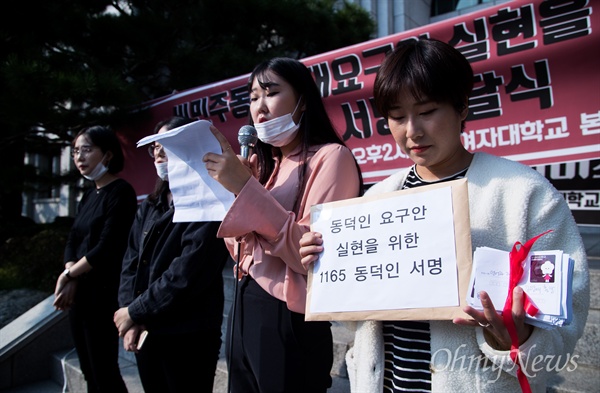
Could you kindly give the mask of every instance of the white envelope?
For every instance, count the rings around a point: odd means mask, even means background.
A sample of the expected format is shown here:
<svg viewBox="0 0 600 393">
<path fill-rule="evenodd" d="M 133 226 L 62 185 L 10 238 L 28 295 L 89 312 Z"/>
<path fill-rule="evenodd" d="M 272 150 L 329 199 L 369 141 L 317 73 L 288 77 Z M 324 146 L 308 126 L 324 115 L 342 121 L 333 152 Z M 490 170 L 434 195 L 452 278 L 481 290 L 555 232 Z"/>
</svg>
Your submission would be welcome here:
<svg viewBox="0 0 600 393">
<path fill-rule="evenodd" d="M 568 292 L 572 268 L 568 255 L 559 250 L 530 252 L 525 261 L 523 275 L 517 285 L 521 286 L 533 304 L 539 309 L 539 313 L 533 317 L 528 316 L 532 323 L 540 322 L 544 324 L 561 325 L 568 321 L 570 316 L 570 297 Z M 488 293 L 497 311 L 502 311 L 508 294 L 509 274 L 509 252 L 485 247 L 476 248 L 473 258 L 473 268 L 467 296 L 467 303 L 477 309 L 483 309 L 477 294 L 482 290 Z"/>
</svg>

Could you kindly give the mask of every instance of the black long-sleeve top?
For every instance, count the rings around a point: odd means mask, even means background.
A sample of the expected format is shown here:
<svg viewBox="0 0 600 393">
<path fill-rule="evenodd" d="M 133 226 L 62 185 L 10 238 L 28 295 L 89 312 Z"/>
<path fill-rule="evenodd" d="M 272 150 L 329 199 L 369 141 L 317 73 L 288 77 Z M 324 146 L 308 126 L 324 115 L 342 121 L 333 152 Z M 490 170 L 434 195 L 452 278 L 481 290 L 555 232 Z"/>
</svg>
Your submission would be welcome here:
<svg viewBox="0 0 600 393">
<path fill-rule="evenodd" d="M 119 307 L 127 307 L 130 315 L 134 322 L 145 325 L 152 334 L 171 334 L 197 331 L 205 329 L 220 328 L 222 322 L 224 301 L 222 271 L 229 255 L 223 240 L 215 236 L 221 222 L 173 222 L 174 208 L 169 204 L 165 192 L 156 203 L 147 199 L 141 204 L 130 233 L 128 247 L 124 258 L 119 293 Z"/>
<path fill-rule="evenodd" d="M 64 262 L 76 262 L 84 256 L 92 267 L 90 271 L 77 278 L 78 284 L 75 301 L 79 303 L 88 302 L 116 305 L 116 301 L 123 256 L 127 245 L 127 239 L 137 208 L 136 194 L 132 186 L 123 179 L 117 179 L 100 189 L 92 188 L 86 191 L 78 205 L 78 210 L 67 240 L 64 256 Z"/>
</svg>

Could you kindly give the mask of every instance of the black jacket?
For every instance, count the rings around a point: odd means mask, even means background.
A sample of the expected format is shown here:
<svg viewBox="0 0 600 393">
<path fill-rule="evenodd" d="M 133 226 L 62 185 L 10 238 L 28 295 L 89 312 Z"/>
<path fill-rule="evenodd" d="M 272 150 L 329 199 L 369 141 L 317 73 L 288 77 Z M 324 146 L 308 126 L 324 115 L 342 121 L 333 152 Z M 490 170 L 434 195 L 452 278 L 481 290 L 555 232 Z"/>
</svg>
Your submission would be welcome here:
<svg viewBox="0 0 600 393">
<path fill-rule="evenodd" d="M 172 204 L 168 206 L 166 194 L 163 194 L 158 202 L 153 202 L 147 199 L 140 206 L 130 233 L 128 247 L 124 257 L 119 294 L 119 307 L 128 307 L 130 316 L 137 324 L 144 324 L 152 334 L 170 334 L 185 333 L 221 327 L 224 301 L 222 271 L 229 255 L 223 240 L 216 237 L 220 222 L 188 222 L 172 223 L 174 212 Z"/>
</svg>

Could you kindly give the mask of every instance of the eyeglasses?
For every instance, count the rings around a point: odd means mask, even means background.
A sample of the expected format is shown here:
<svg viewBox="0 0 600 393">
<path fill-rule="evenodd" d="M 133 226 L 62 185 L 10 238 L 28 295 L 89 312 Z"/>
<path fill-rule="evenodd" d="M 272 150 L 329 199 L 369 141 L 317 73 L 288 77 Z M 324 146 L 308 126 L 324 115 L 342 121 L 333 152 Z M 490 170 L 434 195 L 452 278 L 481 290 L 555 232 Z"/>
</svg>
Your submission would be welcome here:
<svg viewBox="0 0 600 393">
<path fill-rule="evenodd" d="M 71 152 L 71 156 L 74 158 L 77 156 L 86 157 L 97 147 L 91 146 L 82 146 L 79 148 L 73 148 Z"/>
<path fill-rule="evenodd" d="M 157 155 L 161 155 L 159 154 L 165 155 L 164 149 L 162 145 L 152 143 L 154 144 L 149 145 L 148 150 L 149 155 L 154 159 Z"/>
</svg>

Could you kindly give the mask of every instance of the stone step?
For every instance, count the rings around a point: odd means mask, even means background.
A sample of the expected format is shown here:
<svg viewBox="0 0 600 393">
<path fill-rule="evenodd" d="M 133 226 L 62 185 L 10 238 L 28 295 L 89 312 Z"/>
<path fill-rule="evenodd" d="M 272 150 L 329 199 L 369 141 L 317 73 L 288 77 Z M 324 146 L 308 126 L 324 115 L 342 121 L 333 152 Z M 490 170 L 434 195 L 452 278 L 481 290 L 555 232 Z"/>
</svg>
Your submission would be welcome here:
<svg viewBox="0 0 600 393">
<path fill-rule="evenodd" d="M 579 356 L 576 361 L 580 365 L 588 367 L 594 367 L 598 369 L 598 373 L 600 376 L 600 310 L 594 310 L 590 309 L 584 331 L 582 336 L 575 346 L 574 354 Z M 600 392 L 600 384 L 598 390 Z"/>
<path fill-rule="evenodd" d="M 60 378 L 66 377 L 68 392 L 86 392 L 87 389 L 84 377 L 80 367 L 80 363 L 76 353 L 74 350 L 69 350 L 62 358 L 59 362 L 62 363 L 61 367 L 64 373 Z M 127 356 L 119 356 L 119 362 L 122 376 L 127 386 L 129 393 L 144 393 L 140 380 L 136 364 Z M 55 356 L 54 358 L 55 362 L 59 358 Z"/>
<path fill-rule="evenodd" d="M 593 257 L 590 261 L 590 309 L 584 332 L 575 349 L 574 354 L 578 356 L 575 370 L 563 370 L 553 377 L 550 386 L 547 391 L 551 393 L 576 393 L 599 392 L 600 380 L 600 259 Z M 3 390 L 0 393 L 63 393 L 64 375 L 67 376 L 69 392 L 80 392 L 85 391 L 83 377 L 79 368 L 79 362 L 74 351 L 68 349 L 53 353 L 49 379 L 34 382 Z M 333 385 L 327 393 L 346 393 L 350 392 L 345 363 L 345 354 L 353 340 L 353 335 L 339 323 L 333 322 L 332 327 L 334 338 L 334 364 L 332 368 Z M 120 363 L 124 378 L 130 393 L 143 393 L 135 362 L 135 355 L 122 350 L 120 356 Z M 223 355 L 218 363 L 213 393 L 227 393 L 227 369 L 225 360 Z M 226 299 L 229 303 L 225 309 L 229 309 L 231 298 L 226 290 Z M 19 326 L 17 330 L 24 330 Z M 58 341 L 53 338 L 52 342 Z M 225 328 L 223 332 L 225 338 Z"/>
<path fill-rule="evenodd" d="M 552 378 L 547 393 L 582 393 L 597 392 L 600 385 L 600 365 L 598 359 L 600 352 L 598 348 L 598 328 L 600 324 L 600 311 L 591 309 L 584 335 L 575 349 L 575 354 L 579 356 L 574 370 L 564 369 Z M 52 379 L 40 381 L 1 391 L 1 393 L 61 393 L 63 389 L 63 363 L 68 382 L 68 392 L 80 392 L 85 391 L 83 377 L 79 369 L 79 363 L 75 352 L 71 350 L 64 350 L 54 354 L 51 369 Z M 333 385 L 327 393 L 349 393 L 350 389 L 342 356 L 352 342 L 352 334 L 338 323 L 333 323 L 335 358 L 334 365 L 332 369 Z M 143 393 L 133 354 L 123 351 L 120 358 L 122 372 L 130 393 Z M 213 393 L 227 393 L 227 366 L 223 356 L 218 362 Z M 584 364 L 585 361 L 594 365 Z"/>
<path fill-rule="evenodd" d="M 550 379 L 550 386 L 547 390 L 548 393 L 573 393 L 596 392 L 600 391 L 600 310 L 590 309 L 583 335 L 576 345 L 574 352 L 571 356 L 577 356 L 574 358 L 572 357 L 568 367 L 559 372 Z M 563 360 L 560 365 L 565 365 Z"/>
<path fill-rule="evenodd" d="M 66 376 L 68 392 L 84 392 L 86 388 L 84 378 L 80 368 L 79 360 L 74 349 L 57 352 L 53 357 L 52 374 L 53 381 L 57 386 L 61 386 Z M 334 337 L 334 363 L 332 369 L 333 386 L 329 389 L 327 393 L 346 393 L 350 391 L 345 364 L 345 355 L 351 343 L 352 334 L 339 323 L 332 323 L 332 333 Z M 119 359 L 121 371 L 126 384 L 130 393 L 144 393 L 139 377 L 134 354 L 123 350 L 121 345 Z M 218 362 L 213 393 L 227 393 L 228 381 L 225 357 L 221 356 Z M 12 391 L 9 393 L 18 393 Z M 39 393 L 33 391 L 30 393 Z"/>
<path fill-rule="evenodd" d="M 548 392 L 557 393 L 584 393 L 598 391 L 597 388 L 600 384 L 600 352 L 599 345 L 600 311 L 591 309 L 583 336 L 578 343 L 573 353 L 579 357 L 571 363 L 576 365 L 574 370 L 565 368 L 552 378 Z M 351 345 L 353 338 L 352 333 L 346 329 L 340 323 L 332 322 L 332 332 L 334 336 L 334 364 L 332 368 L 333 385 L 327 393 L 349 393 L 350 389 L 345 363 L 345 354 Z M 122 350 L 120 360 L 122 373 L 130 393 L 143 393 L 133 354 Z M 84 383 L 79 367 L 79 363 L 74 351 L 67 356 L 62 355 L 65 360 L 69 391 L 74 392 L 83 391 Z M 227 393 L 227 365 L 223 355 L 218 362 L 213 393 Z"/>
<path fill-rule="evenodd" d="M 68 392 L 85 392 L 85 382 L 79 368 L 79 363 L 75 355 L 75 358 L 69 358 L 67 363 L 66 372 L 68 383 Z M 128 389 L 129 393 L 144 393 L 137 371 L 136 365 L 128 360 L 121 358 L 120 362 L 122 374 Z M 14 389 L 4 393 L 58 393 L 62 392 L 62 387 L 54 380 L 49 380 L 19 388 L 22 390 Z M 218 362 L 215 378 L 213 393 L 227 393 L 228 382 L 227 367 L 225 359 L 221 358 Z M 327 393 L 350 393 L 349 379 L 338 376 L 332 374 L 333 384 Z"/>
<path fill-rule="evenodd" d="M 0 390 L 0 392 L 5 393 L 63 393 L 63 387 L 51 379 L 42 380 L 30 383 L 11 388 Z"/>
<path fill-rule="evenodd" d="M 600 261 L 590 261 L 590 267 L 589 271 L 590 275 L 590 309 L 596 310 L 600 310 Z"/>
<path fill-rule="evenodd" d="M 552 377 L 550 381 L 551 383 L 547 389 L 547 393 L 583 393 L 600 392 L 600 372 L 598 368 L 588 367 L 579 365 L 574 371 L 563 371 Z"/>
</svg>

